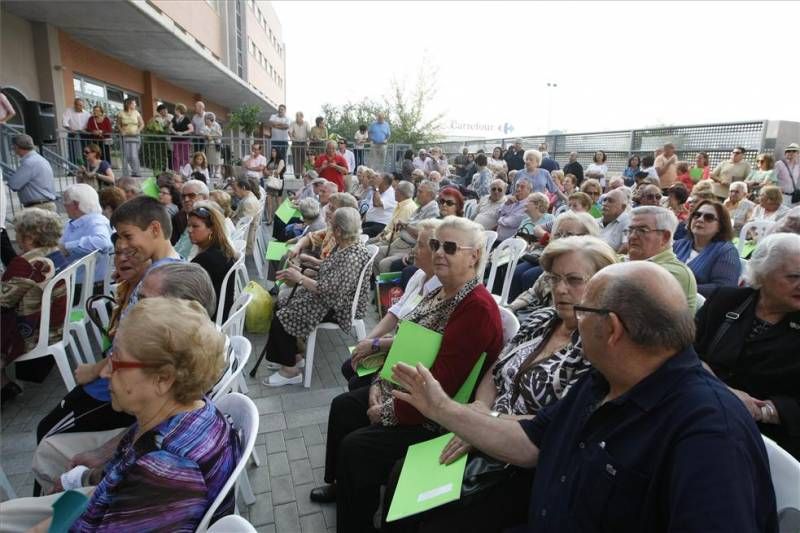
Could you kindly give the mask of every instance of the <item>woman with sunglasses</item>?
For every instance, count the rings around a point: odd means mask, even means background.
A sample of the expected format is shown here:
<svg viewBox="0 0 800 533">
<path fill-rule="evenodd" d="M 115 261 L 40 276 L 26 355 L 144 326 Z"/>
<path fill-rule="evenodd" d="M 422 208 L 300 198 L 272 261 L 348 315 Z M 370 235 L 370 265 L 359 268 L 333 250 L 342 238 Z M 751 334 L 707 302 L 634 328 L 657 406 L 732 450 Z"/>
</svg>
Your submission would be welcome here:
<svg viewBox="0 0 800 533">
<path fill-rule="evenodd" d="M 237 259 L 238 255 L 234 250 L 227 236 L 224 215 L 209 202 L 195 202 L 193 209 L 188 215 L 187 232 L 192 244 L 198 247 L 198 252 L 191 261 L 200 265 L 210 276 L 218 302 L 221 296 L 223 279 Z M 234 277 L 230 276 L 225 294 L 225 300 L 223 308 L 223 320 L 227 318 L 227 314 L 233 302 L 233 289 Z M 210 318 L 216 320 L 216 312 Z"/>
<path fill-rule="evenodd" d="M 756 191 L 760 188 L 771 185 L 776 185 L 778 181 L 775 166 L 774 157 L 768 153 L 758 154 L 756 161 L 757 168 L 752 171 L 745 181 L 751 190 Z"/>
<path fill-rule="evenodd" d="M 695 275 L 699 293 L 707 297 L 719 287 L 733 287 L 737 286 L 741 271 L 741 264 L 736 247 L 732 243 L 733 231 L 729 214 L 722 204 L 709 200 L 703 200 L 697 204 L 690 216 L 687 228 L 687 237 L 673 243 L 673 249 L 678 259 L 687 264 Z"/>
<path fill-rule="evenodd" d="M 555 240 L 546 247 L 539 260 L 544 270 L 542 278 L 553 295 L 552 305 L 538 310 L 529 317 L 517 333 L 504 347 L 490 371 L 485 373 L 476 390 L 473 408 L 490 416 L 518 420 L 534 418 L 539 410 L 563 398 L 576 381 L 592 367 L 584 358 L 573 307 L 582 301 L 587 283 L 595 273 L 617 261 L 617 255 L 610 246 L 598 238 L 589 236 L 573 236 Z M 495 484 L 462 498 L 456 503 L 441 507 L 407 520 L 390 524 L 387 530 L 411 530 L 410 523 L 418 522 L 423 531 L 493 532 L 500 531 L 526 521 L 534 470 L 509 467 L 498 476 Z M 455 435 L 442 451 L 441 460 L 448 465 L 465 454 L 470 454 L 468 461 L 488 459 L 485 455 L 476 454 L 472 445 Z M 393 475 L 388 485 L 385 502 L 390 503 L 397 478 Z M 500 466 L 504 463 L 489 457 L 489 461 Z M 399 465 L 392 474 L 399 473 Z"/>
<path fill-rule="evenodd" d="M 440 190 L 437 200 L 440 211 L 440 218 L 444 218 L 448 216 L 452 216 L 463 217 L 464 202 L 464 198 L 460 191 L 455 187 L 451 186 L 447 186 Z"/>
<path fill-rule="evenodd" d="M 436 437 L 439 429 L 407 403 L 393 399 L 393 383 L 377 378 L 373 385 L 340 395 L 333 400 L 329 417 L 326 453 L 325 485 L 311 491 L 311 500 L 318 502 L 337 502 L 337 530 L 343 532 L 367 531 L 372 529 L 372 520 L 379 503 L 380 487 L 386 480 L 395 461 L 403 457 L 409 445 Z M 441 223 L 428 243 L 433 255 L 433 270 L 443 286 L 429 292 L 405 319 L 443 335 L 438 355 L 431 369 L 450 396 L 456 393 L 482 354 L 486 354 L 484 368 L 491 368 L 502 346 L 502 329 L 498 308 L 490 294 L 477 278 L 484 262 L 485 236 L 482 226 L 463 218 L 448 216 Z M 386 347 L 379 341 L 374 348 L 375 352 Z"/>
<path fill-rule="evenodd" d="M 205 395 L 223 371 L 225 340 L 199 303 L 167 298 L 153 298 L 140 301 L 121 324 L 114 342 L 114 352 L 102 373 L 109 381 L 113 409 L 130 413 L 137 420 L 124 434 L 109 462 L 98 467 L 79 466 L 64 474 L 56 489 L 77 489 L 89 497 L 88 505 L 71 526 L 71 530 L 84 532 L 149 530 L 194 531 L 232 473 L 241 455 L 241 445 L 236 431 Z M 62 495 L 58 493 L 47 497 L 15 500 L 2 504 L 3 524 L 11 530 L 23 530 L 35 526 L 34 531 L 48 531 L 53 513 L 52 503 Z M 214 514 L 212 521 L 234 511 L 232 492 Z"/>
<path fill-rule="evenodd" d="M 110 186 L 115 184 L 115 177 L 110 163 L 102 158 L 102 152 L 100 148 L 97 144 L 88 144 L 83 151 L 84 158 L 86 165 L 80 167 L 77 177 L 78 183 L 87 183 L 92 186 L 95 190 L 99 190 L 106 186 Z"/>
</svg>

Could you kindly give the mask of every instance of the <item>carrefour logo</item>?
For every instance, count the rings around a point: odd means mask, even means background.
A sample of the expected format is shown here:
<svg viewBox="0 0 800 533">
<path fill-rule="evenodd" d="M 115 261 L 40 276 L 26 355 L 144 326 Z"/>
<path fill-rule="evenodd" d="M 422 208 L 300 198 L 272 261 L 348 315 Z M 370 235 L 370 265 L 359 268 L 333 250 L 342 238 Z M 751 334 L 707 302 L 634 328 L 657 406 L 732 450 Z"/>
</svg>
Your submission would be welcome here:
<svg viewBox="0 0 800 533">
<path fill-rule="evenodd" d="M 449 125 L 451 130 L 472 131 L 487 131 L 485 132 L 497 131 L 508 135 L 514 131 L 513 125 L 507 122 L 502 124 L 497 124 L 474 122 L 461 122 L 457 120 L 451 120 Z"/>
</svg>

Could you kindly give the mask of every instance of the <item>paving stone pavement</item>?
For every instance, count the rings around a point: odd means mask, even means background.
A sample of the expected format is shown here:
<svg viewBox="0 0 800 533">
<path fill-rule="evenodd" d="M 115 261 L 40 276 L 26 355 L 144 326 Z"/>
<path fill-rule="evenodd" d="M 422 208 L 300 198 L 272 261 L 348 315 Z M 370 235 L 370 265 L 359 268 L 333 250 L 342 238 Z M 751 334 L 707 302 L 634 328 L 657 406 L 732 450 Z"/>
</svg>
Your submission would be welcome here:
<svg viewBox="0 0 800 533">
<path fill-rule="evenodd" d="M 251 522 L 259 532 L 290 533 L 335 532 L 335 504 L 320 505 L 310 501 L 309 490 L 323 482 L 324 460 L 328 413 L 331 400 L 346 389 L 346 381 L 340 371 L 341 364 L 349 355 L 347 347 L 355 342 L 353 338 L 337 330 L 320 330 L 318 336 L 311 387 L 289 386 L 274 388 L 263 386 L 260 380 L 271 373 L 263 363 L 255 378 L 249 377 L 249 371 L 266 343 L 266 335 L 245 334 L 253 344 L 251 359 L 245 372 L 249 396 L 257 405 L 260 417 L 256 448 L 262 460 L 261 467 L 249 462 L 247 469 L 257 501 L 249 507 L 239 500 L 240 514 Z M 30 468 L 35 445 L 35 428 L 38 421 L 67 393 L 58 373 L 55 369 L 42 384 L 22 383 L 26 391 L 0 412 L 0 462 L 18 496 L 32 496 L 33 478 Z M 366 320 L 368 332 L 378 320 L 375 309 L 371 305 Z M 251 278 L 255 280 L 255 269 L 251 263 L 248 268 Z"/>
</svg>

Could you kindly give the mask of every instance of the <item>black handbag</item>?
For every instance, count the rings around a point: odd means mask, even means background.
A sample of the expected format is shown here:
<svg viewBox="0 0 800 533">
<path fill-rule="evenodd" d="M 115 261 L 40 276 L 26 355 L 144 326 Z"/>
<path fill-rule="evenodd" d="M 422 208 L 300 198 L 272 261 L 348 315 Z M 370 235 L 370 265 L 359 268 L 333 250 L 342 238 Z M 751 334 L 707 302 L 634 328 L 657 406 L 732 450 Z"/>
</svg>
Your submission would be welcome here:
<svg viewBox="0 0 800 533">
<path fill-rule="evenodd" d="M 493 487 L 513 477 L 518 471 L 517 467 L 482 454 L 476 453 L 468 458 L 464 474 L 461 491 L 462 498 L 473 496 Z"/>
</svg>

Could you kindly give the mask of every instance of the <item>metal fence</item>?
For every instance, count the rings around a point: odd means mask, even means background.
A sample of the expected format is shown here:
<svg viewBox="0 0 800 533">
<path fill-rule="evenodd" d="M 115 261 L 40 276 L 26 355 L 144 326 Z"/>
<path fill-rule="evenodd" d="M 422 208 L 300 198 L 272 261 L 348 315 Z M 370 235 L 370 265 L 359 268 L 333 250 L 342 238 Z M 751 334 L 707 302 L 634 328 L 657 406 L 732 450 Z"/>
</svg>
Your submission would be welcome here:
<svg viewBox="0 0 800 533">
<path fill-rule="evenodd" d="M 758 153 L 766 149 L 764 142 L 766 121 L 751 121 L 730 123 L 664 127 L 603 132 L 527 136 L 522 138 L 524 149 L 538 148 L 541 143 L 546 143 L 551 157 L 563 164 L 567 162 L 571 151 L 577 152 L 579 162 L 585 166 L 592 163 L 596 150 L 603 150 L 607 157 L 606 163 L 612 172 L 621 172 L 626 168 L 629 157 L 636 155 L 652 155 L 654 150 L 669 142 L 675 144 L 679 159 L 693 161 L 699 152 L 707 152 L 712 167 L 729 158 L 733 148 L 740 146 L 746 149 L 745 159 L 754 165 Z M 465 146 L 472 153 L 482 150 L 489 155 L 495 147 L 508 148 L 516 138 L 502 138 L 462 142 L 447 142 L 438 144 L 449 158 L 459 154 Z"/>
</svg>

